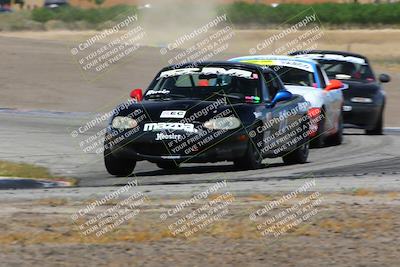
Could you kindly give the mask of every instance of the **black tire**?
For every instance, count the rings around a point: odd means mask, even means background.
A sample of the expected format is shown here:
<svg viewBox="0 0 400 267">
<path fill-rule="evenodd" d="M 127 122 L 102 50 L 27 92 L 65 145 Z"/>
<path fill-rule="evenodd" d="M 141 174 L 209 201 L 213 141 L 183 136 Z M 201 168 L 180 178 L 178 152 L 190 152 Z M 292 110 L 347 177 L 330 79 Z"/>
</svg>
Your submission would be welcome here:
<svg viewBox="0 0 400 267">
<path fill-rule="evenodd" d="M 244 156 L 240 158 L 234 160 L 234 164 L 236 168 L 245 170 L 249 170 L 258 169 L 262 167 L 262 162 L 263 158 L 261 154 L 254 146 L 252 142 L 249 142 L 248 148 Z"/>
<path fill-rule="evenodd" d="M 337 132 L 328 139 L 329 144 L 334 145 L 338 145 L 342 144 L 343 140 L 343 114 L 341 113 L 340 115 L 338 128 L 338 132 Z"/>
<path fill-rule="evenodd" d="M 162 169 L 169 170 L 177 169 L 179 168 L 179 164 L 177 164 L 174 162 L 158 162 L 160 163 L 156 163 L 158 167 Z"/>
<path fill-rule="evenodd" d="M 297 148 L 288 154 L 282 157 L 284 163 L 289 165 L 292 164 L 302 164 L 306 163 L 308 158 L 309 152 L 309 140 L 308 138 L 304 140 L 302 140 L 302 141 Z"/>
<path fill-rule="evenodd" d="M 310 142 L 310 146 L 313 148 L 320 148 L 324 146 L 325 144 L 325 112 L 326 111 L 322 110 L 323 117 L 322 118 L 318 123 L 318 129 L 315 137 L 312 138 Z"/>
<path fill-rule="evenodd" d="M 105 150 L 104 153 L 104 160 L 105 166 L 109 174 L 119 177 L 122 177 L 130 175 L 133 171 L 136 165 L 136 160 L 125 159 L 121 158 L 114 157 L 110 152 L 109 150 Z"/>
<path fill-rule="evenodd" d="M 368 135 L 383 135 L 383 111 L 381 111 L 377 122 L 373 129 L 369 130 L 367 130 L 364 132 Z"/>
</svg>

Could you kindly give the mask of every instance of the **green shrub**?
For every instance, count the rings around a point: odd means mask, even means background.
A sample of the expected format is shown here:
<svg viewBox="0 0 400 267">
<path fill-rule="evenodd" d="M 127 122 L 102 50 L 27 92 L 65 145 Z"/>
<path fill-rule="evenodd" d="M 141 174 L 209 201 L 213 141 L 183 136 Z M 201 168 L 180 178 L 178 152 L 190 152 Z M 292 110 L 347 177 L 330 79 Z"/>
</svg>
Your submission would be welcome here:
<svg viewBox="0 0 400 267">
<path fill-rule="evenodd" d="M 265 25 L 276 24 L 292 23 L 294 18 L 300 18 L 315 12 L 318 18 L 321 23 L 336 25 L 351 24 L 365 25 L 384 24 L 400 24 L 400 3 L 384 4 L 360 4 L 352 3 L 348 4 L 330 3 L 306 5 L 302 4 L 281 4 L 276 7 L 263 4 L 253 4 L 242 2 L 234 2 L 236 3 L 220 6 L 218 11 L 220 14 L 226 13 L 231 21 L 235 24 L 240 24 L 244 25 L 251 24 Z M 102 8 L 83 9 L 71 6 L 63 7 L 52 10 L 45 8 L 39 8 L 32 11 L 31 15 L 31 19 L 35 21 L 44 23 L 50 20 L 59 20 L 68 23 L 79 21 L 83 21 L 95 26 L 111 21 L 117 22 L 123 19 L 125 15 L 137 13 L 136 6 L 117 5 L 112 7 Z"/>
<path fill-rule="evenodd" d="M 273 24 L 290 23 L 290 19 L 302 15 L 301 13 L 308 10 L 307 14 L 316 13 L 321 23 L 334 24 L 340 25 L 341 24 L 400 24 L 400 3 L 384 4 L 360 4 L 352 3 L 348 4 L 330 3 L 306 5 L 302 4 L 281 4 L 275 8 L 269 5 L 261 4 L 252 4 L 241 2 L 237 2 L 232 4 L 221 6 L 219 10 L 220 14 L 226 12 L 231 21 L 236 24 L 259 24 L 264 25 L 272 23 Z"/>
<path fill-rule="evenodd" d="M 119 5 L 107 8 L 101 8 L 83 9 L 75 7 L 70 6 L 62 7 L 55 9 L 39 8 L 32 11 L 32 19 L 39 22 L 46 22 L 50 20 L 58 20 L 66 22 L 85 21 L 89 23 L 96 24 L 101 23 L 106 21 L 122 19 L 124 15 L 133 14 L 137 12 L 136 7 L 132 6 Z"/>
<path fill-rule="evenodd" d="M 54 19 L 54 12 L 49 9 L 45 8 L 38 8 L 33 10 L 31 15 L 32 19 L 33 20 L 39 22 L 46 22 L 50 20 Z"/>
</svg>

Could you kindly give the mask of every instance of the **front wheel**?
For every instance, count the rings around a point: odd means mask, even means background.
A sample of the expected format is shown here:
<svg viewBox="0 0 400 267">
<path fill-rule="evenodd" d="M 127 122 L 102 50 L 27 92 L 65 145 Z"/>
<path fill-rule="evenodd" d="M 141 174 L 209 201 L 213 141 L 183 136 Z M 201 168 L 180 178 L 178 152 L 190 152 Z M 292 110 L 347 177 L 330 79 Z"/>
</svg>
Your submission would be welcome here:
<svg viewBox="0 0 400 267">
<path fill-rule="evenodd" d="M 309 144 L 308 140 L 303 140 L 303 141 L 302 145 L 301 145 L 294 150 L 288 154 L 282 157 L 284 163 L 287 164 L 301 164 L 306 163 L 308 158 L 309 152 Z"/>
<path fill-rule="evenodd" d="M 119 177 L 127 176 L 131 174 L 133 171 L 136 165 L 136 160 L 131 160 L 122 158 L 118 158 L 112 155 L 110 151 L 105 149 L 104 154 L 104 160 L 105 166 L 109 174 Z"/>
<path fill-rule="evenodd" d="M 234 160 L 234 164 L 236 168 L 247 170 L 256 169 L 261 168 L 263 158 L 260 152 L 256 149 L 252 143 L 253 142 L 249 142 L 249 145 L 247 150 L 244 156 L 240 158 Z"/>
</svg>

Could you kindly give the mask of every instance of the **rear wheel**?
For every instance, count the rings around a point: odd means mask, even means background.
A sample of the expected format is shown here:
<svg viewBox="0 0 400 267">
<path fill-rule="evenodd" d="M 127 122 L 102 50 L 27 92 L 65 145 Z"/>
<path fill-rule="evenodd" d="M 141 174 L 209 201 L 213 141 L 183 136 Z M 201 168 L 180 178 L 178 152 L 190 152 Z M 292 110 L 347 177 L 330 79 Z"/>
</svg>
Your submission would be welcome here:
<svg viewBox="0 0 400 267">
<path fill-rule="evenodd" d="M 383 112 L 382 110 L 379 116 L 378 120 L 374 128 L 370 130 L 367 130 L 365 131 L 367 135 L 382 135 L 383 133 Z"/>
<path fill-rule="evenodd" d="M 237 168 L 246 170 L 255 169 L 261 168 L 263 159 L 261 154 L 254 146 L 252 142 L 250 142 L 247 150 L 244 156 L 240 158 L 234 160 L 234 164 Z"/>
<path fill-rule="evenodd" d="M 128 159 L 114 157 L 109 150 L 105 150 L 104 153 L 104 160 L 105 166 L 109 174 L 119 177 L 126 176 L 130 175 L 133 171 L 136 165 L 136 160 L 132 160 Z"/>
<path fill-rule="evenodd" d="M 156 163 L 158 167 L 163 169 L 170 170 L 176 169 L 179 168 L 179 165 L 174 162 L 158 162 L 160 163 Z"/>
<path fill-rule="evenodd" d="M 329 137 L 328 142 L 329 140 L 329 144 L 336 145 L 340 145 L 343 141 L 343 116 L 341 112 L 338 124 L 338 130 L 333 136 Z"/>
</svg>

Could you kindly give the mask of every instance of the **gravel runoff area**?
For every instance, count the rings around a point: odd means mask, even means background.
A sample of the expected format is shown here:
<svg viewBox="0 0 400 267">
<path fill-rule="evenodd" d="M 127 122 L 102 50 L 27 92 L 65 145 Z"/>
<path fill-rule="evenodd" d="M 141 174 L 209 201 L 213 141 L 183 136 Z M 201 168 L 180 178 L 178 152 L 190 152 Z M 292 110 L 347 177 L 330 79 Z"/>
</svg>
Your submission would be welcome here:
<svg viewBox="0 0 400 267">
<path fill-rule="evenodd" d="M 400 234 L 400 193 L 399 178 L 395 176 L 386 176 L 386 187 L 380 187 L 376 177 L 352 177 L 301 179 L 286 180 L 284 184 L 276 180 L 261 182 L 239 182 L 235 183 L 220 181 L 213 184 L 146 186 L 138 185 L 134 179 L 126 187 L 19 190 L 1 191 L 1 206 L 0 260 L 3 266 L 19 266 L 28 264 L 34 266 L 256 266 L 397 266 L 398 262 Z"/>
</svg>

